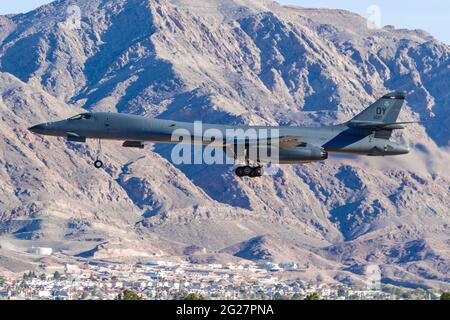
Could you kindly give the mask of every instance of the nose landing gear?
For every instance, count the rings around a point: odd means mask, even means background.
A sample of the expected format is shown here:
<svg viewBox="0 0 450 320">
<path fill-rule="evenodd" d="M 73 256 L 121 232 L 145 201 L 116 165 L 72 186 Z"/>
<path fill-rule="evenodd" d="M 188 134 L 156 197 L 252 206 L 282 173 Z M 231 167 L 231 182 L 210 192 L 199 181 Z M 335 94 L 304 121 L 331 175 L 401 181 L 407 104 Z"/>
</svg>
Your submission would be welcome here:
<svg viewBox="0 0 450 320">
<path fill-rule="evenodd" d="M 103 162 L 100 160 L 99 160 L 101 153 L 101 140 L 99 139 L 97 140 L 97 144 L 96 161 L 94 163 L 95 168 L 99 169 L 103 167 Z"/>
<path fill-rule="evenodd" d="M 99 169 L 103 167 L 103 162 L 100 160 L 96 160 L 94 163 L 95 168 Z"/>
</svg>

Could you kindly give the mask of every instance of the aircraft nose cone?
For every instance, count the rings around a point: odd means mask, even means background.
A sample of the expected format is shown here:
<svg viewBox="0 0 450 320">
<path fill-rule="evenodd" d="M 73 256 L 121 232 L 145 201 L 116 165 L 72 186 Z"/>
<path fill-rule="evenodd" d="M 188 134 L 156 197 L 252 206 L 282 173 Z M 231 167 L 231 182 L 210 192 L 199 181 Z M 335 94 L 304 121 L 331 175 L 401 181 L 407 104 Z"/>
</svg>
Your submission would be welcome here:
<svg viewBox="0 0 450 320">
<path fill-rule="evenodd" d="M 33 126 L 27 129 L 30 131 L 37 134 L 42 134 L 44 132 L 45 128 L 45 124 L 40 124 Z"/>
</svg>

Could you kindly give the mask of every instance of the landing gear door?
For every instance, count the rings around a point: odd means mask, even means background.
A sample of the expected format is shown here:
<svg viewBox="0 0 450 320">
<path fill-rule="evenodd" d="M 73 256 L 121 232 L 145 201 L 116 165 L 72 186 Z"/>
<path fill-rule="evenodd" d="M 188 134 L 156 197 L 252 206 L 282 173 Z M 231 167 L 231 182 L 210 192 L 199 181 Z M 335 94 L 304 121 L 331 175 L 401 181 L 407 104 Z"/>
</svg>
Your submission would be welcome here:
<svg viewBox="0 0 450 320">
<path fill-rule="evenodd" d="M 105 128 L 105 130 L 109 136 L 110 132 L 111 134 L 111 120 L 109 116 L 106 116 L 104 124 Z"/>
</svg>

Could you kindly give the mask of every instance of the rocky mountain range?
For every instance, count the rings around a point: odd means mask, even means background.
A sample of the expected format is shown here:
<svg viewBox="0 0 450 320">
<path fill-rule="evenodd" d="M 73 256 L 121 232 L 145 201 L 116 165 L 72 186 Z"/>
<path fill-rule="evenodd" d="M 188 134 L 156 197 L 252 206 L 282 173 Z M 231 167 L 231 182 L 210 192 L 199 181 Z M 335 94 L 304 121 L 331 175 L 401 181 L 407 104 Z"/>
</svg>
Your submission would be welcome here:
<svg viewBox="0 0 450 320">
<path fill-rule="evenodd" d="M 305 276 L 345 282 L 357 276 L 366 264 L 377 264 L 381 268 L 384 282 L 413 287 L 449 288 L 450 284 L 450 133 L 447 124 L 450 120 L 450 47 L 423 31 L 398 29 L 392 26 L 376 29 L 369 28 L 364 18 L 348 11 L 291 7 L 263 0 L 85 0 L 81 1 L 59 0 L 25 14 L 0 16 L 0 258 L 0 263 L 5 270 L 25 269 L 23 248 L 32 243 L 48 244 L 69 256 L 104 259 L 174 257 L 213 261 L 231 259 L 284 261 L 288 260 L 310 265 L 311 270 Z M 389 91 L 404 91 L 409 94 L 400 120 L 421 122 L 395 135 L 396 139 L 411 146 L 411 154 L 395 158 L 364 158 L 333 156 L 327 162 L 309 165 L 282 166 L 276 175 L 253 180 L 235 178 L 232 166 L 175 166 L 170 161 L 170 147 L 152 144 L 142 151 L 123 149 L 118 142 L 103 143 L 105 170 L 94 170 L 95 142 L 79 145 L 57 138 L 42 138 L 27 131 L 29 125 L 70 116 L 85 110 L 122 112 L 166 119 L 232 124 L 322 125 L 343 122 Z"/>
</svg>

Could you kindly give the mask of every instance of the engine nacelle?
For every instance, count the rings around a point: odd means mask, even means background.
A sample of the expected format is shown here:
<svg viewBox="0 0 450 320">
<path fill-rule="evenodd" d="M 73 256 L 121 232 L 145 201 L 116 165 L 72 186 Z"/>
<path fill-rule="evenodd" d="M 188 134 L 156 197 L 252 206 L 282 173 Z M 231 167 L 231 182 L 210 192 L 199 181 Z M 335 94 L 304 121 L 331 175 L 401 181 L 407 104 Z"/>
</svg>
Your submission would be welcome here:
<svg viewBox="0 0 450 320">
<path fill-rule="evenodd" d="M 279 162 L 287 164 L 292 163 L 302 163 L 322 161 L 328 159 L 328 153 L 324 149 L 312 146 L 307 146 L 303 147 L 299 147 L 287 149 L 279 149 Z"/>
<path fill-rule="evenodd" d="M 322 148 L 309 145 L 302 147 L 288 148 L 284 149 L 273 146 L 250 147 L 247 151 L 245 149 L 241 150 L 243 154 L 236 154 L 235 151 L 230 148 L 226 148 L 225 151 L 230 158 L 239 159 L 246 159 L 263 163 L 271 163 L 290 164 L 316 162 L 328 159 L 328 152 Z"/>
</svg>

